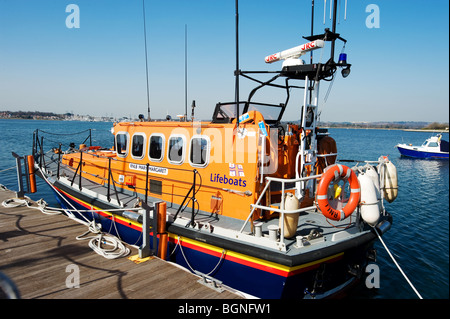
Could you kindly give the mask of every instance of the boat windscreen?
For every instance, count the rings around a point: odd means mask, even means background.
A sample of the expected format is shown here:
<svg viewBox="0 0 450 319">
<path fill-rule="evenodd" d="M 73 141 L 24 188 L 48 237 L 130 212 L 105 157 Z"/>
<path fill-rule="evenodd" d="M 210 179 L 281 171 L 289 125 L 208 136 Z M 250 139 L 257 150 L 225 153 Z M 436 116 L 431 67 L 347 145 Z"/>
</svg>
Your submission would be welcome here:
<svg viewBox="0 0 450 319">
<path fill-rule="evenodd" d="M 278 121 L 281 113 L 283 109 L 281 106 L 275 105 L 266 105 L 250 104 L 248 110 L 249 111 L 253 110 L 256 111 L 260 112 L 263 116 L 266 122 L 271 122 Z"/>
<path fill-rule="evenodd" d="M 443 152 L 449 152 L 449 142 L 444 140 L 441 140 L 440 145 L 440 151 Z"/>
<path fill-rule="evenodd" d="M 213 118 L 213 122 L 216 123 L 231 123 L 234 118 L 235 120 L 236 116 L 236 103 L 231 102 L 229 103 L 217 103 L 214 111 Z M 239 112 L 241 116 L 244 108 L 245 103 L 244 102 L 240 102 Z"/>
<path fill-rule="evenodd" d="M 284 110 L 284 104 L 280 104 L 278 105 L 274 104 L 252 103 L 240 102 L 239 115 L 243 115 L 243 111 L 247 112 L 252 111 L 256 111 L 260 112 L 263 116 L 266 123 L 274 123 L 280 120 L 282 114 Z M 236 117 L 236 104 L 231 102 L 232 103 L 218 103 L 216 106 L 213 117 L 213 122 L 220 123 L 231 123 Z"/>
</svg>

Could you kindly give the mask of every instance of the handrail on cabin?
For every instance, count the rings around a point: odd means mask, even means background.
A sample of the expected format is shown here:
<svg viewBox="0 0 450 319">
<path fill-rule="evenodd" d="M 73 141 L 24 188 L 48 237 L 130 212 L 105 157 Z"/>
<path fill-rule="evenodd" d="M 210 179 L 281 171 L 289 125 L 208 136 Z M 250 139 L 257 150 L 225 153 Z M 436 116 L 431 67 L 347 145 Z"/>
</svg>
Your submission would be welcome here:
<svg viewBox="0 0 450 319">
<path fill-rule="evenodd" d="M 198 172 L 195 168 L 193 171 L 193 182 L 188 192 L 184 198 L 176 213 L 175 214 L 173 219 L 175 220 L 182 209 L 184 204 L 189 197 L 190 194 L 192 190 L 192 194 L 193 193 L 191 198 L 192 202 L 192 208 L 191 219 L 188 225 L 195 226 L 195 219 L 194 221 L 195 215 L 195 204 L 196 200 L 195 198 L 196 190 L 195 192 L 196 182 L 196 174 L 198 174 Z"/>
</svg>

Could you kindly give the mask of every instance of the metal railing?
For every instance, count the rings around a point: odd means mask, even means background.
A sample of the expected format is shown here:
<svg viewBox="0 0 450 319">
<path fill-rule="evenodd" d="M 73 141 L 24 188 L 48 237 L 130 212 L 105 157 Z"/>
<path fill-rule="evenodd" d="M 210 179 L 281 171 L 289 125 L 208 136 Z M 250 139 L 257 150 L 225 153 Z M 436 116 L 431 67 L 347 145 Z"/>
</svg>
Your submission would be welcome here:
<svg viewBox="0 0 450 319">
<path fill-rule="evenodd" d="M 34 157 L 40 168 L 45 167 L 44 148 L 44 135 L 57 136 L 73 136 L 82 134 L 87 132 L 88 134 L 80 144 L 84 144 L 89 140 L 89 146 L 92 146 L 92 129 L 88 129 L 83 131 L 71 133 L 55 133 L 49 132 L 42 130 L 36 129 L 33 133 L 32 149 L 32 153 Z M 54 143 L 59 145 L 59 152 L 61 152 L 61 147 L 62 145 L 59 140 L 58 142 L 53 141 Z M 69 147 L 75 147 L 75 144 L 72 145 Z M 41 135 L 38 133 L 40 132 L 44 133 Z"/>
<path fill-rule="evenodd" d="M 108 156 L 93 153 L 88 155 L 100 158 L 107 159 L 109 165 L 104 167 L 106 171 L 107 178 L 95 174 L 95 177 L 103 180 L 103 184 L 107 187 L 106 194 L 108 202 L 110 202 L 114 192 L 116 200 L 120 206 L 118 183 L 114 178 L 113 172 L 117 170 L 112 167 L 112 161 L 123 162 L 124 164 L 131 163 L 124 159 L 116 158 L 112 158 Z M 184 183 L 189 185 L 189 191 L 185 194 L 168 194 L 184 198 L 175 216 L 183 209 L 187 200 L 192 200 L 192 211 L 191 224 L 194 224 L 195 208 L 197 201 L 195 197 L 198 190 L 199 183 L 196 180 L 199 173 L 196 169 L 190 170 L 170 167 L 173 170 L 178 170 L 188 172 L 193 172 L 193 178 L 192 183 L 186 181 Z M 94 175 L 82 167 L 91 165 L 90 161 L 83 156 L 87 151 L 75 149 L 75 144 L 72 143 L 69 148 L 76 152 L 79 152 L 79 163 L 74 163 L 77 167 L 70 167 L 74 175 L 70 179 L 71 186 L 73 186 L 78 177 L 78 186 L 81 191 L 83 187 L 83 178 L 86 175 Z M 44 147 L 44 134 L 40 134 L 38 129 L 33 134 L 33 147 L 32 152 L 40 168 L 46 168 L 48 163 L 46 163 Z M 150 164 L 146 162 L 146 169 L 144 173 L 132 172 L 143 180 L 145 177 L 145 187 L 132 187 L 135 189 L 139 189 L 141 194 L 145 196 L 145 203 L 148 203 L 149 192 L 151 192 L 149 170 Z M 58 154 L 57 159 L 52 159 L 52 163 L 56 162 L 56 176 L 59 180 L 61 173 L 61 169 L 68 168 L 68 165 L 63 163 L 61 154 L 64 154 L 61 148 L 63 143 L 59 143 L 58 147 L 52 149 L 54 153 Z M 71 134 L 65 134 L 49 133 L 41 130 L 43 133 L 53 135 L 63 135 L 68 136 L 80 134 L 84 132 L 88 132 L 87 138 L 86 136 L 81 144 L 83 144 L 88 141 L 90 145 L 92 140 L 91 134 L 91 130 L 84 131 Z M 165 181 L 173 181 L 179 182 L 181 181 L 168 178 L 164 178 Z M 56 145 L 57 141 L 51 141 Z"/>
<path fill-rule="evenodd" d="M 280 218 L 281 222 L 280 231 L 280 242 L 284 243 L 284 222 L 285 224 L 284 215 L 287 214 L 291 214 L 303 212 L 311 209 L 316 207 L 314 206 L 310 206 L 289 211 L 285 210 L 285 183 L 292 183 L 301 182 L 313 179 L 316 179 L 322 176 L 322 174 L 305 177 L 292 179 L 288 179 L 272 177 L 267 177 L 265 178 L 267 182 L 265 188 L 264 188 L 255 204 L 251 204 L 252 209 L 250 213 L 239 231 L 241 234 L 256 210 L 257 209 L 272 211 L 277 212 L 281 214 Z M 281 196 L 280 209 L 272 207 L 270 202 L 269 205 L 270 206 L 260 205 L 260 203 L 270 186 L 271 182 L 277 182 L 281 183 Z"/>
<path fill-rule="evenodd" d="M 183 207 L 191 192 L 192 192 L 192 196 L 190 199 L 192 202 L 192 206 L 191 219 L 189 224 L 187 225 L 195 226 L 195 219 L 194 221 L 195 215 L 195 206 L 196 200 L 195 195 L 197 191 L 195 190 L 196 184 L 196 176 L 198 172 L 195 168 L 193 171 L 193 182 L 190 189 L 184 198 L 182 202 L 174 216 L 174 220 L 175 220 L 182 209 L 184 210 L 184 208 Z"/>
</svg>

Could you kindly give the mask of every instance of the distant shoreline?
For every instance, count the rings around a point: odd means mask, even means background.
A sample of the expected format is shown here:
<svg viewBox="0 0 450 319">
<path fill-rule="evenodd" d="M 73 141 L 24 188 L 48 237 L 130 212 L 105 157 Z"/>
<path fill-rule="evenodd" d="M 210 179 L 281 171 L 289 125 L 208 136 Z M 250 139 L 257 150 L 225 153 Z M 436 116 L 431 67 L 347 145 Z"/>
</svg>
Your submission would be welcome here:
<svg viewBox="0 0 450 319">
<path fill-rule="evenodd" d="M 405 131 L 411 131 L 424 132 L 441 133 L 441 132 L 444 133 L 449 133 L 449 130 L 442 130 L 426 129 L 402 129 Z"/>
<path fill-rule="evenodd" d="M 449 123 L 403 121 L 385 122 L 381 121 L 368 123 L 369 122 L 319 122 L 316 126 L 330 129 L 334 128 L 345 129 L 367 129 L 390 130 L 398 130 L 416 132 L 420 132 L 441 133 L 439 132 L 449 133 Z M 20 111 L 16 112 L 8 111 L 0 111 L 0 119 L 11 120 L 30 120 L 59 121 L 71 121 L 94 122 L 116 122 L 125 121 L 134 122 L 140 120 L 123 117 L 119 118 L 109 117 L 98 117 L 87 115 L 76 115 L 71 113 L 57 114 L 50 112 L 41 112 L 37 111 L 33 112 L 24 112 Z M 286 121 L 282 121 L 284 124 Z"/>
<path fill-rule="evenodd" d="M 419 132 L 444 133 L 449 133 L 449 130 L 431 129 L 421 129 L 401 128 L 394 128 L 374 127 L 359 127 L 339 126 L 331 126 L 333 127 L 327 126 L 321 126 L 321 128 L 332 129 L 366 129 L 387 130 L 393 130 L 408 131 Z"/>
</svg>

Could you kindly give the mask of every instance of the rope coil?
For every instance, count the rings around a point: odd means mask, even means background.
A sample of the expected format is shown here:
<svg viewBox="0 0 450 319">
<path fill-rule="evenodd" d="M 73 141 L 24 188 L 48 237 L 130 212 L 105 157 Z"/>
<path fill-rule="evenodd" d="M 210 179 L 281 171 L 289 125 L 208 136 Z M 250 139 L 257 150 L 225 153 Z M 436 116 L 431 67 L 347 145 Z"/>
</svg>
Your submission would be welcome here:
<svg viewBox="0 0 450 319">
<path fill-rule="evenodd" d="M 113 259 L 128 255 L 130 253 L 130 249 L 124 245 L 120 238 L 110 235 L 105 235 L 101 230 L 101 224 L 94 221 L 90 221 L 80 212 L 93 212 L 93 209 L 89 210 L 78 210 L 69 202 L 49 183 L 50 186 L 74 209 L 67 209 L 52 207 L 48 207 L 48 205 L 42 198 L 36 202 L 37 206 L 33 206 L 33 202 L 29 197 L 25 196 L 23 199 L 19 198 L 13 198 L 7 199 L 2 202 L 2 205 L 7 208 L 21 207 L 25 206 L 29 208 L 36 209 L 47 215 L 55 215 L 64 213 L 71 219 L 88 227 L 87 231 L 81 235 L 76 237 L 77 240 L 83 240 L 90 239 L 89 246 L 93 251 L 107 259 Z M 74 212 L 79 213 L 79 215 L 83 217 L 84 221 L 79 219 L 73 214 Z M 90 233 L 94 233 L 94 236 L 84 237 Z M 125 209 L 116 209 L 113 211 L 124 211 Z M 135 208 L 133 209 L 126 209 L 128 210 L 139 210 L 139 208 Z M 115 226 L 114 215 L 112 221 Z M 113 248 L 104 248 L 105 245 Z M 118 234 L 117 228 L 115 227 L 117 233 Z"/>
<path fill-rule="evenodd" d="M 117 238 L 113 236 L 105 235 L 101 232 L 101 224 L 92 221 L 89 225 L 87 231 L 81 235 L 76 237 L 77 240 L 85 240 L 90 239 L 89 246 L 93 251 L 107 259 L 113 259 L 128 255 L 130 252 L 129 248 L 127 247 Z M 97 234 L 93 236 L 85 237 L 89 233 Z M 109 246 L 113 248 L 107 249 L 101 246 L 104 245 Z"/>
</svg>

